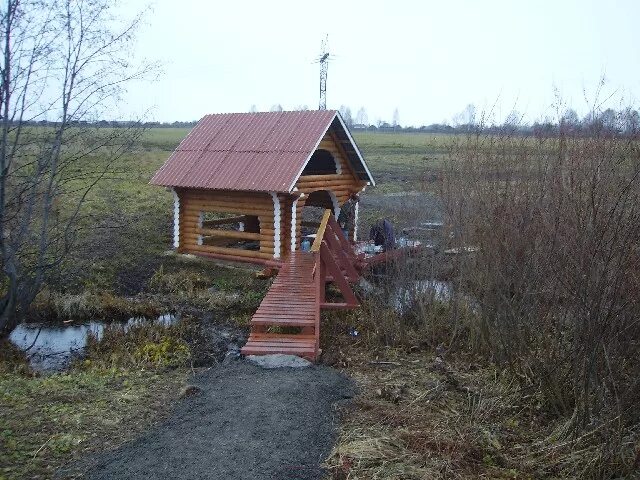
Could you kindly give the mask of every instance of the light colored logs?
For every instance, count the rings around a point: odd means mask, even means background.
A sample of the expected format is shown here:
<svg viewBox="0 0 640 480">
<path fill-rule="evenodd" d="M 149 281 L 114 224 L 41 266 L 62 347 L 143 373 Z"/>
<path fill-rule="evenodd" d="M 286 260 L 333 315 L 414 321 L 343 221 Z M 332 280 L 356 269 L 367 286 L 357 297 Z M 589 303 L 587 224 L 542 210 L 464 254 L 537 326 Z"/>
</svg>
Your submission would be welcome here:
<svg viewBox="0 0 640 480">
<path fill-rule="evenodd" d="M 326 175 L 303 175 L 298 178 L 298 183 L 302 183 L 315 182 L 322 181 L 323 182 L 335 180 L 342 180 L 349 177 L 342 174 L 330 174 Z"/>
<path fill-rule="evenodd" d="M 239 248 L 231 248 L 211 246 L 201 245 L 203 246 L 193 245 L 185 246 L 184 251 L 188 251 L 208 253 L 214 253 L 253 258 L 273 259 L 273 255 L 266 252 L 255 251 L 238 249 Z"/>
<path fill-rule="evenodd" d="M 238 241 L 258 241 L 262 244 L 273 244 L 274 241 L 272 236 L 267 236 L 261 235 L 257 238 L 252 239 L 242 238 L 238 238 L 234 236 L 220 235 L 207 235 L 200 233 L 199 234 L 197 229 L 193 229 L 189 230 L 184 230 L 181 235 L 181 240 L 192 243 L 197 243 L 199 238 L 218 239 L 229 242 Z M 237 233 L 243 233 L 241 232 L 234 232 Z"/>
<path fill-rule="evenodd" d="M 207 226 L 223 225 L 227 224 L 243 222 L 246 220 L 246 216 L 242 215 L 243 216 L 239 216 L 224 218 L 203 221 L 203 226 Z"/>
<path fill-rule="evenodd" d="M 186 201 L 183 205 L 186 210 L 210 211 L 216 213 L 229 213 L 242 212 L 246 211 L 248 215 L 254 212 L 259 212 L 259 214 L 273 214 L 273 208 L 249 203 L 224 203 L 220 202 L 214 203 L 215 202 Z"/>
<path fill-rule="evenodd" d="M 256 240 L 260 240 L 262 236 L 258 233 L 253 233 L 240 231 L 230 230 L 211 229 L 207 228 L 196 228 L 196 233 L 207 236 L 215 236 L 236 239 Z"/>
</svg>

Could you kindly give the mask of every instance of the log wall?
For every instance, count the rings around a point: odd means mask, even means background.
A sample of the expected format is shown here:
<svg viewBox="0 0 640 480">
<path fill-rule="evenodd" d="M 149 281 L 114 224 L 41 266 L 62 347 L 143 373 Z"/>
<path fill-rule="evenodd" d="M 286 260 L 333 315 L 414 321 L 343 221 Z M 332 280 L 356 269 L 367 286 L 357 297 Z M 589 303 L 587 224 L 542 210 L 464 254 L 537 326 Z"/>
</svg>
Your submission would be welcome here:
<svg viewBox="0 0 640 480">
<path fill-rule="evenodd" d="M 275 246 L 274 235 L 274 206 L 271 194 L 256 192 L 217 191 L 198 189 L 176 189 L 180 202 L 179 245 L 178 251 L 182 253 L 204 253 L 235 256 L 250 259 L 273 259 Z M 259 251 L 246 250 L 215 245 L 217 241 L 202 245 L 198 245 L 198 239 L 203 230 L 199 230 L 198 223 L 200 216 L 200 212 L 208 212 L 231 213 L 237 215 L 250 215 L 258 217 L 260 228 L 259 234 L 250 238 L 259 241 L 260 247 Z M 209 231 L 205 228 L 204 233 L 214 233 Z"/>
</svg>

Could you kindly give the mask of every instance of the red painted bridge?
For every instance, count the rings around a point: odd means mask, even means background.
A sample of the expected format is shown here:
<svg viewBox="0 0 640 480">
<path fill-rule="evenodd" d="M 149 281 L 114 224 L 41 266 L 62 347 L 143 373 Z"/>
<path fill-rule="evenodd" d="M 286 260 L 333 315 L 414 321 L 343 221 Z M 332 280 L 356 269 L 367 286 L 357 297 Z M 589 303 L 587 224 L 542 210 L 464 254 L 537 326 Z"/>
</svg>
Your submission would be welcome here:
<svg viewBox="0 0 640 480">
<path fill-rule="evenodd" d="M 363 264 L 361 257 L 356 256 L 352 246 L 345 238 L 330 210 L 326 210 L 310 252 L 297 251 L 292 252 L 281 268 L 277 276 L 251 321 L 251 331 L 248 341 L 241 351 L 243 355 L 292 354 L 316 361 L 320 353 L 319 343 L 320 329 L 320 309 L 338 308 L 342 309 L 359 307 L 359 303 L 349 284 L 359 279 L 359 271 Z M 338 288 L 344 300 L 338 303 L 325 302 L 325 287 L 328 282 L 333 282 Z"/>
</svg>

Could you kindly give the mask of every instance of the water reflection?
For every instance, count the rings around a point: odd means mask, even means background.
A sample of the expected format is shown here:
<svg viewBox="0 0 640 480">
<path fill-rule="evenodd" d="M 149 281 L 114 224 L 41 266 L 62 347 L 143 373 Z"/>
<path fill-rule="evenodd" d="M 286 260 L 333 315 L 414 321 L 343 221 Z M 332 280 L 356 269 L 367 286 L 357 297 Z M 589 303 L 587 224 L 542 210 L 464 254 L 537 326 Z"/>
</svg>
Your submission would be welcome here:
<svg viewBox="0 0 640 480">
<path fill-rule="evenodd" d="M 155 319 L 149 319 L 142 317 L 131 318 L 125 322 L 106 322 L 92 320 L 86 323 L 65 325 L 55 324 L 22 323 L 15 328 L 10 336 L 10 340 L 21 350 L 26 351 L 32 368 L 41 371 L 56 371 L 65 369 L 74 358 L 81 357 L 85 348 L 89 331 L 99 339 L 107 325 L 121 325 L 125 331 L 134 326 L 150 322 L 167 326 L 176 322 L 177 318 L 171 314 L 164 314 Z"/>
</svg>

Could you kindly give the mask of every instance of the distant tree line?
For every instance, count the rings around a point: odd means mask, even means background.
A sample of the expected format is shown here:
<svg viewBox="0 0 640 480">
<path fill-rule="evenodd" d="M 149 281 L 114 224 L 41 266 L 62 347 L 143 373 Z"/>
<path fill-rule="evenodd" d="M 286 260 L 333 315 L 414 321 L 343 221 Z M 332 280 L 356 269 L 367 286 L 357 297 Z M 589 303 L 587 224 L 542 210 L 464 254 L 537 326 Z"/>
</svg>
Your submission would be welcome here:
<svg viewBox="0 0 640 480">
<path fill-rule="evenodd" d="M 356 130 L 391 132 L 415 132 L 448 134 L 465 133 L 491 133 L 502 134 L 506 133 L 524 135 L 552 135 L 560 131 L 575 134 L 591 135 L 595 133 L 606 133 L 619 135 L 634 134 L 640 130 L 640 113 L 636 109 L 629 107 L 617 110 L 611 108 L 596 112 L 590 112 L 582 118 L 572 109 L 568 109 L 555 121 L 550 119 L 528 123 L 523 120 L 523 116 L 517 111 L 511 112 L 502 123 L 489 123 L 483 118 L 477 119 L 475 107 L 470 104 L 461 112 L 453 117 L 452 121 L 418 126 L 404 126 L 400 125 L 398 109 L 394 110 L 392 123 L 380 119 L 375 124 L 369 122 L 365 109 L 361 107 L 354 119 L 349 107 L 341 106 L 340 111 L 345 122 L 351 129 Z"/>
<path fill-rule="evenodd" d="M 154 121 L 144 122 L 132 120 L 126 120 L 122 121 L 116 120 L 110 120 L 88 121 L 82 120 L 80 121 L 71 121 L 66 123 L 67 126 L 89 127 L 87 126 L 96 127 L 123 128 L 141 127 L 150 128 L 193 128 L 196 124 L 198 120 L 188 121 L 160 122 Z M 60 126 L 60 122 L 56 121 L 41 120 L 39 121 L 22 121 L 21 125 L 49 127 L 56 127 Z"/>
<path fill-rule="evenodd" d="M 597 113 L 591 112 L 581 118 L 574 109 L 567 109 L 558 120 L 554 121 L 550 119 L 528 123 L 524 122 L 520 113 L 512 111 L 501 124 L 490 124 L 482 119 L 477 119 L 475 107 L 470 104 L 461 112 L 453 117 L 451 122 L 446 121 L 418 126 L 401 126 L 398 108 L 394 110 L 391 122 L 379 119 L 374 123 L 370 122 L 366 109 L 361 106 L 354 115 L 349 107 L 341 105 L 339 110 L 344 121 L 351 130 L 410 133 L 415 132 L 448 134 L 480 132 L 485 133 L 508 133 L 524 135 L 550 135 L 556 133 L 561 129 L 566 132 L 582 134 L 591 134 L 596 131 L 617 134 L 636 133 L 640 128 L 640 113 L 635 109 L 629 107 L 620 110 L 608 109 Z M 84 121 L 71 122 L 71 125 L 119 128 L 129 128 L 135 126 L 150 128 L 192 128 L 198 120 L 188 121 L 160 122 L 111 121 L 101 120 L 96 122 Z M 56 122 L 42 120 L 22 123 L 27 125 L 46 126 L 59 126 Z M 270 108 L 271 112 L 284 111 L 279 103 Z M 307 105 L 297 106 L 296 110 L 309 110 Z M 252 105 L 250 112 L 257 112 L 256 106 Z"/>
</svg>

